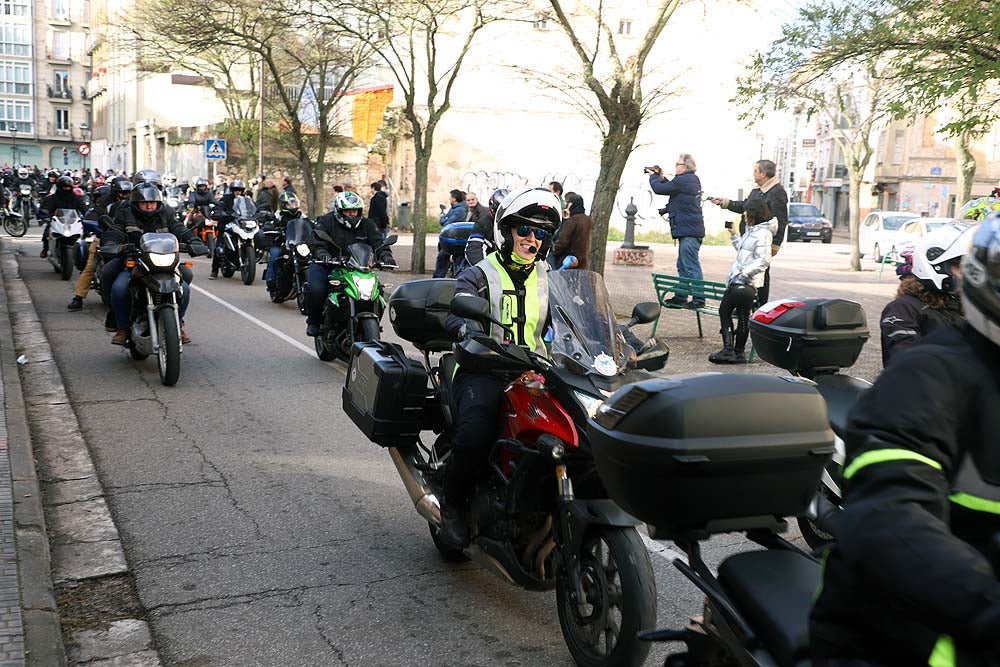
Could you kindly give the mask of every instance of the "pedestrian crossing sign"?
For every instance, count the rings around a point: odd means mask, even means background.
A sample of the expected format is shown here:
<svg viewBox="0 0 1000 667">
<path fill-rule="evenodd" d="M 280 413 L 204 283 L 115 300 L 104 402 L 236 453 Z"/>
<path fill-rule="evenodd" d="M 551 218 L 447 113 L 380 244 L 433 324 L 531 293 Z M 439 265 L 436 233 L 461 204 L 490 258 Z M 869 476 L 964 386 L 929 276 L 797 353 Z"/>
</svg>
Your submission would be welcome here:
<svg viewBox="0 0 1000 667">
<path fill-rule="evenodd" d="M 225 160 L 227 157 L 227 144 L 226 140 L 215 138 L 205 139 L 205 155 L 207 160 Z"/>
</svg>

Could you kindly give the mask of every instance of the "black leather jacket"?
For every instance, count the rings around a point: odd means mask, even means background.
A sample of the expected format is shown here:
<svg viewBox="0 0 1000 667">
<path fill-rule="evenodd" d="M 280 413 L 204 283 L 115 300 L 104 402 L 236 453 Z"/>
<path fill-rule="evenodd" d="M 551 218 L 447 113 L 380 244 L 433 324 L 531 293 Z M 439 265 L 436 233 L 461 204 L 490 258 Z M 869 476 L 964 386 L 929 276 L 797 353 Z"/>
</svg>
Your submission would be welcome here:
<svg viewBox="0 0 1000 667">
<path fill-rule="evenodd" d="M 314 229 L 322 230 L 334 240 L 333 244 L 322 240 L 314 234 L 308 245 L 315 258 L 321 259 L 326 255 L 333 257 L 349 257 L 348 249 L 351 244 L 358 243 L 366 243 L 376 251 L 378 260 L 384 262 L 394 262 L 390 246 L 379 248 L 382 244 L 382 237 L 374 222 L 366 218 L 360 218 L 359 223 L 355 229 L 350 229 L 335 220 L 335 212 L 330 212 L 316 219 Z"/>
<path fill-rule="evenodd" d="M 202 243 L 194 231 L 186 228 L 183 224 L 177 221 L 172 208 L 164 205 L 155 217 L 150 219 L 139 218 L 133 211 L 131 205 L 115 206 L 107 229 L 101 236 L 102 247 L 129 243 L 138 244 L 143 233 L 152 232 L 168 232 L 173 234 L 183 243 Z M 108 223 L 108 215 L 103 219 Z"/>
</svg>

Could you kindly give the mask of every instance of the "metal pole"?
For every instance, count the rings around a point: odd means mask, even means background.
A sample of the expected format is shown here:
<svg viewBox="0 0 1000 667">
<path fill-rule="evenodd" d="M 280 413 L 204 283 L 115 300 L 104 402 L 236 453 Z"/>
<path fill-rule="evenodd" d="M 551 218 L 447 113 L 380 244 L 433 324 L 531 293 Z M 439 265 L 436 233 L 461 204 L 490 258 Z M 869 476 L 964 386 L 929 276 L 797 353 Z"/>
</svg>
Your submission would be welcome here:
<svg viewBox="0 0 1000 667">
<path fill-rule="evenodd" d="M 261 58 L 259 89 L 259 129 L 258 152 L 258 175 L 264 177 L 264 157 L 265 109 L 264 105 L 265 101 L 264 87 L 265 71 L 264 57 Z"/>
<path fill-rule="evenodd" d="M 635 218 L 638 210 L 634 202 L 634 197 L 632 197 L 625 210 L 626 226 L 623 244 L 620 248 L 627 249 L 635 248 L 634 238 L 635 222 Z"/>
</svg>

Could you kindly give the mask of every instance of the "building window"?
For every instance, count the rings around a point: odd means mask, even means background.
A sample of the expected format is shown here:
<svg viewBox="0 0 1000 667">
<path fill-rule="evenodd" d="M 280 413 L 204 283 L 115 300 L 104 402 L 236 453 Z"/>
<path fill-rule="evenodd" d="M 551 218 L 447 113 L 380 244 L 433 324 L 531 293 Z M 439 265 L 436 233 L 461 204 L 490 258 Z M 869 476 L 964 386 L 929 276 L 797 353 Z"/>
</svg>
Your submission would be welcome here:
<svg viewBox="0 0 1000 667">
<path fill-rule="evenodd" d="M 7 16 L 28 16 L 29 12 L 30 0 L 2 0 L 0 3 L 0 15 Z"/>
<path fill-rule="evenodd" d="M 54 70 L 54 92 L 56 97 L 68 98 L 70 96 L 69 79 L 69 74 L 68 70 Z"/>
<path fill-rule="evenodd" d="M 0 25 L 0 54 L 6 55 L 23 56 L 30 56 L 30 39 L 29 26 L 18 24 L 8 24 L 6 25 Z"/>
<path fill-rule="evenodd" d="M 70 60 L 70 33 L 63 31 L 52 31 L 52 57 L 61 60 Z"/>
<path fill-rule="evenodd" d="M 895 165 L 902 165 L 905 147 L 905 130 L 897 129 L 894 133 L 894 137 L 893 150 L 890 164 Z"/>
<path fill-rule="evenodd" d="M 33 130 L 32 105 L 30 100 L 22 100 L 6 99 L 0 98 L 0 131 L 4 132 L 31 133 Z"/>
<path fill-rule="evenodd" d="M 56 109 L 56 130 L 57 134 L 68 134 L 70 128 L 69 113 L 69 109 L 64 108 Z"/>
<path fill-rule="evenodd" d="M 69 11 L 69 5 L 68 0 L 51 0 L 51 15 L 53 19 L 68 21 L 70 16 Z"/>
<path fill-rule="evenodd" d="M 31 94 L 31 70 L 30 63 L 26 62 L 0 61 L 0 93 L 27 95 Z"/>
<path fill-rule="evenodd" d="M 631 35 L 632 19 L 622 19 L 619 23 L 619 27 L 618 34 L 627 36 Z"/>
<path fill-rule="evenodd" d="M 547 29 L 547 25 L 548 17 L 542 14 L 538 14 L 533 22 L 533 28 L 536 30 L 543 31 Z"/>
</svg>

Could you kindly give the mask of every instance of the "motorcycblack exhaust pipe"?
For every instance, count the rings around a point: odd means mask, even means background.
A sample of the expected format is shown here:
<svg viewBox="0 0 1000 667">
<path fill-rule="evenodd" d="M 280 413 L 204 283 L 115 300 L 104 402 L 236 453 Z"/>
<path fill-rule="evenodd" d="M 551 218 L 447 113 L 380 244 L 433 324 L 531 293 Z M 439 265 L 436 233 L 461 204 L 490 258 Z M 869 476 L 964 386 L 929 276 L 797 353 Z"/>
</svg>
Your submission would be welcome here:
<svg viewBox="0 0 1000 667">
<path fill-rule="evenodd" d="M 421 471 L 416 466 L 416 453 L 412 447 L 403 450 L 394 447 L 389 449 L 389 453 L 407 492 L 413 502 L 418 513 L 430 523 L 435 526 L 439 526 L 441 521 L 440 514 L 440 503 L 433 491 L 426 482 Z"/>
</svg>

